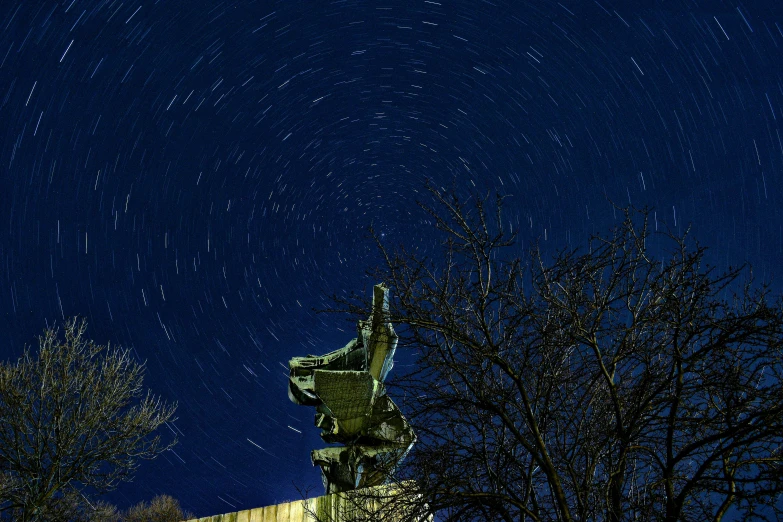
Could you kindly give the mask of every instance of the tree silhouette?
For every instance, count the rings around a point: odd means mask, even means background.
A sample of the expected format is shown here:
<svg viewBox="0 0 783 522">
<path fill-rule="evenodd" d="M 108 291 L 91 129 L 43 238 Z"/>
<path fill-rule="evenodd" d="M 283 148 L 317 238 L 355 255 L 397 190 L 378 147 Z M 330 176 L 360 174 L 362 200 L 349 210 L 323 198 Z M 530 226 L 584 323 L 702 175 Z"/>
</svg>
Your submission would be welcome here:
<svg viewBox="0 0 783 522">
<path fill-rule="evenodd" d="M 370 229 L 384 262 L 367 272 L 374 284 L 383 281 L 391 289 L 390 318 L 400 338 L 398 348 L 416 351 L 416 369 L 392 381 L 392 392 L 420 438 L 396 476 L 404 486 L 386 500 L 413 521 L 435 512 L 438 520 L 568 521 L 579 520 L 722 520 L 730 513 L 750 519 L 779 519 L 783 479 L 783 300 L 771 297 L 768 285 L 756 285 L 746 266 L 719 273 L 705 261 L 706 249 L 685 235 L 650 231 L 647 210 L 621 209 L 625 219 L 608 234 L 591 237 L 584 250 L 562 250 L 549 261 L 536 246 L 527 258 L 505 256 L 517 236 L 504 231 L 501 211 L 504 197 L 496 197 L 495 220 L 488 219 L 485 199 L 477 198 L 470 209 L 455 194 L 446 194 L 428 185 L 438 207 L 421 204 L 444 239 L 431 259 L 401 246 L 391 253 Z M 366 315 L 372 304 L 356 294 L 330 297 L 337 305 L 319 312 L 350 314 L 350 320 Z M 363 519 L 378 519 L 368 510 Z"/>
<path fill-rule="evenodd" d="M 100 510 L 90 504 L 83 491 L 102 493 L 114 489 L 122 482 L 131 479 L 141 460 L 153 458 L 176 444 L 176 438 L 165 444 L 154 432 L 163 424 L 172 420 L 176 405 L 168 405 L 148 392 L 144 395 L 142 384 L 144 365 L 135 362 L 128 351 L 120 348 L 97 345 L 83 337 L 87 323 L 73 319 L 65 323 L 63 340 L 56 329 L 50 328 L 40 337 L 37 354 L 27 349 L 17 362 L 0 364 L 0 515 L 23 521 L 71 520 Z"/>
</svg>

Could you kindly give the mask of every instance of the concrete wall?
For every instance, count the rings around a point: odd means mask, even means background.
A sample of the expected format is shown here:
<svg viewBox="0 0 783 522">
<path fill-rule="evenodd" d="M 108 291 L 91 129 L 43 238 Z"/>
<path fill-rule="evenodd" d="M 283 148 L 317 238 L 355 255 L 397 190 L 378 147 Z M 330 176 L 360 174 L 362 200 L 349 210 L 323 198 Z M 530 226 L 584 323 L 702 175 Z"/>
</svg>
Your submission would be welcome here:
<svg viewBox="0 0 783 522">
<path fill-rule="evenodd" d="M 185 522 L 313 522 L 317 520 L 321 522 L 350 520 L 380 520 L 393 521 L 400 517 L 392 515 L 400 508 L 398 503 L 391 503 L 390 499 L 400 498 L 395 496 L 399 490 L 395 486 L 383 485 L 347 493 L 339 493 L 286 503 L 190 520 Z M 433 520 L 430 516 L 421 520 Z M 310 513 L 317 513 L 317 518 Z"/>
<path fill-rule="evenodd" d="M 312 518 L 308 516 L 304 501 L 302 500 L 292 502 L 247 510 L 208 517 L 194 519 L 190 522 L 303 522 L 312 522 Z M 311 511 L 314 507 L 314 499 L 309 499 L 307 502 Z"/>
</svg>

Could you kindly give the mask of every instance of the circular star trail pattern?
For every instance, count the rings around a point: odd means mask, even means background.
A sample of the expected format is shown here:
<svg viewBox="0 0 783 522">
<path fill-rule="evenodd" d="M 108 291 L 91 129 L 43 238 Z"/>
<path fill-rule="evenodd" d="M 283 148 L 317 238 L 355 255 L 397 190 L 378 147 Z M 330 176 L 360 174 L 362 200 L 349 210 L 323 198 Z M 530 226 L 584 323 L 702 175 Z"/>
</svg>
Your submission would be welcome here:
<svg viewBox="0 0 783 522">
<path fill-rule="evenodd" d="M 355 335 L 355 324 L 311 310 L 328 305 L 325 294 L 370 291 L 364 270 L 379 260 L 364 231 L 373 222 L 387 242 L 434 252 L 432 226 L 415 202 L 427 200 L 422 180 L 469 195 L 471 191 L 509 193 L 504 218 L 519 235 L 520 250 L 538 239 L 547 250 L 583 245 L 588 235 L 618 222 L 610 203 L 654 206 L 654 220 L 681 232 L 690 225 L 719 268 L 751 261 L 759 278 L 779 278 L 783 245 L 783 80 L 783 14 L 772 0 L 748 2 L 472 1 L 421 0 L 276 2 L 176 0 L 122 2 L 115 0 L 13 1 L 0 4 L 0 296 L 5 359 L 15 358 L 45 327 L 77 314 L 87 319 L 91 338 L 130 347 L 148 366 L 147 385 L 168 400 L 178 400 L 177 448 L 143 465 L 136 479 L 108 497 L 122 508 L 159 493 L 170 493 L 200 517 L 300 498 L 296 487 L 321 491 L 319 471 L 310 464 L 308 451 L 320 445 L 310 409 L 291 405 L 286 396 L 287 361 L 291 356 L 323 353 L 342 346 Z"/>
</svg>

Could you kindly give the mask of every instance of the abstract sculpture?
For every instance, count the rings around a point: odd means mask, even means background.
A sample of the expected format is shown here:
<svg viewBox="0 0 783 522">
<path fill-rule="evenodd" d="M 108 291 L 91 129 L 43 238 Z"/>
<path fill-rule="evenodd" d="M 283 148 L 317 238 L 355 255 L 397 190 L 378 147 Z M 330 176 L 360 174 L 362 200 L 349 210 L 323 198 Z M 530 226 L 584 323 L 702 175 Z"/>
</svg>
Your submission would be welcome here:
<svg viewBox="0 0 783 522">
<path fill-rule="evenodd" d="M 346 491 L 383 484 L 414 443 L 416 436 L 398 408 L 387 395 L 383 382 L 393 365 L 393 357 L 398 339 L 388 318 L 388 288 L 381 283 L 373 289 L 373 312 L 368 320 L 358 322 L 357 337 L 341 349 L 319 356 L 294 357 L 289 362 L 290 373 L 288 395 L 295 404 L 316 406 L 315 425 L 322 429 L 321 436 L 326 443 L 339 443 L 344 445 L 314 450 L 311 454 L 313 464 L 321 467 L 322 477 L 327 494 Z"/>
</svg>

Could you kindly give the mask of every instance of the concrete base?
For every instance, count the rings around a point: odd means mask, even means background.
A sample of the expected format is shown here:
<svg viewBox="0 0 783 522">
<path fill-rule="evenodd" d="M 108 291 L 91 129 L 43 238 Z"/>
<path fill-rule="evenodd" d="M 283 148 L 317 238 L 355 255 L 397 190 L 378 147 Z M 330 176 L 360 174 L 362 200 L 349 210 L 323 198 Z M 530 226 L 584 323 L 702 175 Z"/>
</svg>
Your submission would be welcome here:
<svg viewBox="0 0 783 522">
<path fill-rule="evenodd" d="M 297 501 L 190 520 L 185 522 L 311 522 L 378 521 L 393 522 L 404 518 L 400 515 L 407 510 L 402 505 L 406 502 L 395 502 L 393 510 L 391 501 L 398 490 L 396 485 L 383 485 L 344 493 L 338 493 Z M 423 522 L 432 521 L 432 516 L 418 518 Z"/>
</svg>

